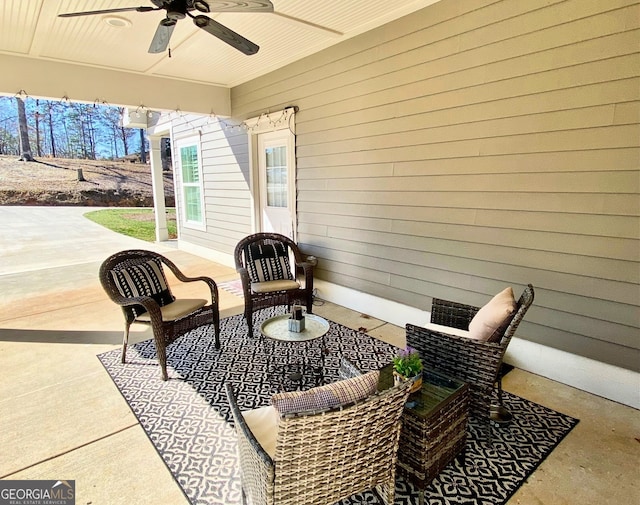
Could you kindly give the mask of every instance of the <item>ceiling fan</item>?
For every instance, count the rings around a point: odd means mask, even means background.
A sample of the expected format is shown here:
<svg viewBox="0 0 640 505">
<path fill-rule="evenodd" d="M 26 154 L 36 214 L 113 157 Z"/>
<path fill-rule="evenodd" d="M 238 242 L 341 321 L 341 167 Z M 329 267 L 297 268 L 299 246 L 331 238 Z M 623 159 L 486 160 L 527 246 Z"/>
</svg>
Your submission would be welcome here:
<svg viewBox="0 0 640 505">
<path fill-rule="evenodd" d="M 203 14 L 192 14 L 192 10 L 198 13 L 223 12 L 273 12 L 274 8 L 270 0 L 246 0 L 242 1 L 228 0 L 151 0 L 155 7 L 150 6 L 130 7 L 59 14 L 63 18 L 92 15 L 107 14 L 130 11 L 143 12 L 166 10 L 166 16 L 159 23 L 148 51 L 150 53 L 159 53 L 165 51 L 168 46 L 174 28 L 178 20 L 190 17 L 195 25 L 247 55 L 258 53 L 259 46 L 230 29 Z"/>
</svg>

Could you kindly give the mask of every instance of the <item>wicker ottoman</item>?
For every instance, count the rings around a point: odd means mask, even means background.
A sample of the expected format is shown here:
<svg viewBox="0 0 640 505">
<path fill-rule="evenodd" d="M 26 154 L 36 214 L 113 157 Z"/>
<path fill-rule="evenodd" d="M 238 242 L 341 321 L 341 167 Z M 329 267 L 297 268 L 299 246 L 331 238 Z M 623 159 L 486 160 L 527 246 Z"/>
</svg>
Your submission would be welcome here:
<svg viewBox="0 0 640 505">
<path fill-rule="evenodd" d="M 402 417 L 403 423 L 399 446 L 397 471 L 402 477 L 406 478 L 420 489 L 420 505 L 424 503 L 424 489 L 431 481 L 436 476 L 456 457 L 464 458 L 469 410 L 469 387 L 467 383 L 446 377 L 428 370 L 423 370 L 423 384 L 421 390 L 410 395 Z M 392 369 L 390 365 L 381 369 L 380 388 L 389 387 L 392 382 Z"/>
</svg>

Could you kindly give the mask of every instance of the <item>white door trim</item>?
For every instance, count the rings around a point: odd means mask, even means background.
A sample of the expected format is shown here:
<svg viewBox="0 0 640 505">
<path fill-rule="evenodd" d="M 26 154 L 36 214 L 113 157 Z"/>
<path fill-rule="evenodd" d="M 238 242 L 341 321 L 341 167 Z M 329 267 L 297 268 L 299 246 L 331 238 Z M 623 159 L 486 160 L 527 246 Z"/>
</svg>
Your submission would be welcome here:
<svg viewBox="0 0 640 505">
<path fill-rule="evenodd" d="M 252 206 L 251 224 L 252 232 L 262 231 L 260 200 L 258 145 L 258 134 L 272 132 L 288 129 L 287 150 L 289 173 L 289 196 L 291 204 L 293 240 L 297 241 L 297 213 L 296 180 L 295 133 L 295 114 L 296 110 L 293 106 L 274 113 L 263 114 L 258 117 L 248 119 L 243 122 L 248 127 L 249 165 Z"/>
</svg>

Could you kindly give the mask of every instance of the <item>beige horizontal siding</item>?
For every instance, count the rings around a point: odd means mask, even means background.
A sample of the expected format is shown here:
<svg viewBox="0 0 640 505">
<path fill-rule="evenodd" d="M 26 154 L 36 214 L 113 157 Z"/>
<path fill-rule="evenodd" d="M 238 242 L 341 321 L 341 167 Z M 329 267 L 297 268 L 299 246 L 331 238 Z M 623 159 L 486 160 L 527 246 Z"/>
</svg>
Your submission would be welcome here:
<svg viewBox="0 0 640 505">
<path fill-rule="evenodd" d="M 427 308 L 434 296 L 480 305 L 508 284 L 518 293 L 529 281 L 536 287 L 536 302 L 518 332 L 520 337 L 623 367 L 640 370 L 640 4 L 637 0 L 505 1 L 442 0 L 436 4 L 232 90 L 233 116 L 244 118 L 291 104 L 297 105 L 296 126 L 298 232 L 304 250 L 319 257 L 318 278 L 419 308 Z"/>
<path fill-rule="evenodd" d="M 575 254 L 526 249 L 501 245 L 461 242 L 447 239 L 417 236 L 406 236 L 377 232 L 354 231 L 350 234 L 351 229 L 305 224 L 303 228 L 307 235 L 313 235 L 313 240 L 309 240 L 310 248 L 322 242 L 322 237 L 329 237 L 330 242 L 325 248 L 336 247 L 334 241 L 349 241 L 360 250 L 360 254 L 385 257 L 388 248 L 394 248 L 388 259 L 419 265 L 428 260 L 430 265 L 453 272 L 460 268 L 459 259 L 474 260 L 469 268 L 479 269 L 483 261 L 487 262 L 486 269 L 491 271 L 494 264 L 503 269 L 504 278 L 526 285 L 524 275 L 515 278 L 515 273 L 533 270 L 548 272 L 545 278 L 549 281 L 553 275 L 562 274 L 581 276 L 585 287 L 593 290 L 593 279 L 602 280 L 603 287 L 602 298 L 613 297 L 617 300 L 624 292 L 626 296 L 621 300 L 633 305 L 638 293 L 637 283 L 638 273 L 634 262 L 611 259 L 582 256 L 578 258 Z M 606 280 L 630 284 L 627 290 L 614 293 L 609 289 L 605 289 Z M 483 277 L 496 278 L 489 275 L 482 271 Z M 508 270 L 510 275 L 504 275 Z M 600 292 L 593 295 L 600 296 Z"/>
<path fill-rule="evenodd" d="M 623 216 L 639 216 L 640 203 L 636 194 L 613 194 L 591 193 L 587 199 L 583 193 L 531 193 L 483 191 L 479 192 L 450 192 L 422 191 L 420 195 L 420 206 L 428 209 L 437 221 L 448 222 L 456 215 L 466 215 L 476 209 L 535 211 L 543 209 L 547 212 L 574 214 L 589 214 Z M 365 205 L 367 213 L 372 212 L 376 215 L 379 202 L 385 202 L 391 213 L 396 206 L 412 206 L 415 193 L 409 191 L 353 192 L 334 192 L 308 191 L 307 208 L 317 203 L 331 203 L 333 207 L 340 204 Z M 464 213 L 458 214 L 460 208 Z"/>
<path fill-rule="evenodd" d="M 322 212 L 323 204 L 314 202 L 302 204 L 298 210 L 306 215 L 305 221 L 328 223 L 340 215 L 340 226 L 354 225 L 364 229 L 387 229 L 399 232 L 404 228 L 411 227 L 413 222 L 417 223 L 428 222 L 438 226 L 451 238 L 449 225 L 464 225 L 459 232 L 468 237 L 467 226 L 493 228 L 499 233 L 501 229 L 519 229 L 525 231 L 537 231 L 561 233 L 571 235 L 586 235 L 585 239 L 590 240 L 587 236 L 640 239 L 640 218 L 624 216 L 573 214 L 564 214 L 557 212 L 526 212 L 510 210 L 478 210 L 471 208 L 442 208 L 409 206 L 333 204 L 330 213 Z M 361 221 L 355 222 L 364 216 L 372 222 Z M 638 253 L 634 255 L 632 250 L 630 259 L 637 259 Z M 434 228 L 430 233 L 438 234 L 438 229 Z"/>
</svg>

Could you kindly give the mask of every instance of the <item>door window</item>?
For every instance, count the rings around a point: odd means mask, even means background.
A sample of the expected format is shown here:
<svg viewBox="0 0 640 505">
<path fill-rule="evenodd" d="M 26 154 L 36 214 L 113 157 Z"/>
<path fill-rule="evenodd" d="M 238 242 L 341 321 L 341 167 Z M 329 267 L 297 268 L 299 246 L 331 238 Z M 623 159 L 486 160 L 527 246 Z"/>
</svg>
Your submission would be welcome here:
<svg viewBox="0 0 640 505">
<path fill-rule="evenodd" d="M 285 146 L 265 148 L 265 153 L 267 193 L 267 206 L 272 207 L 282 207 L 286 208 L 288 205 L 288 184 L 286 150 Z"/>
</svg>

